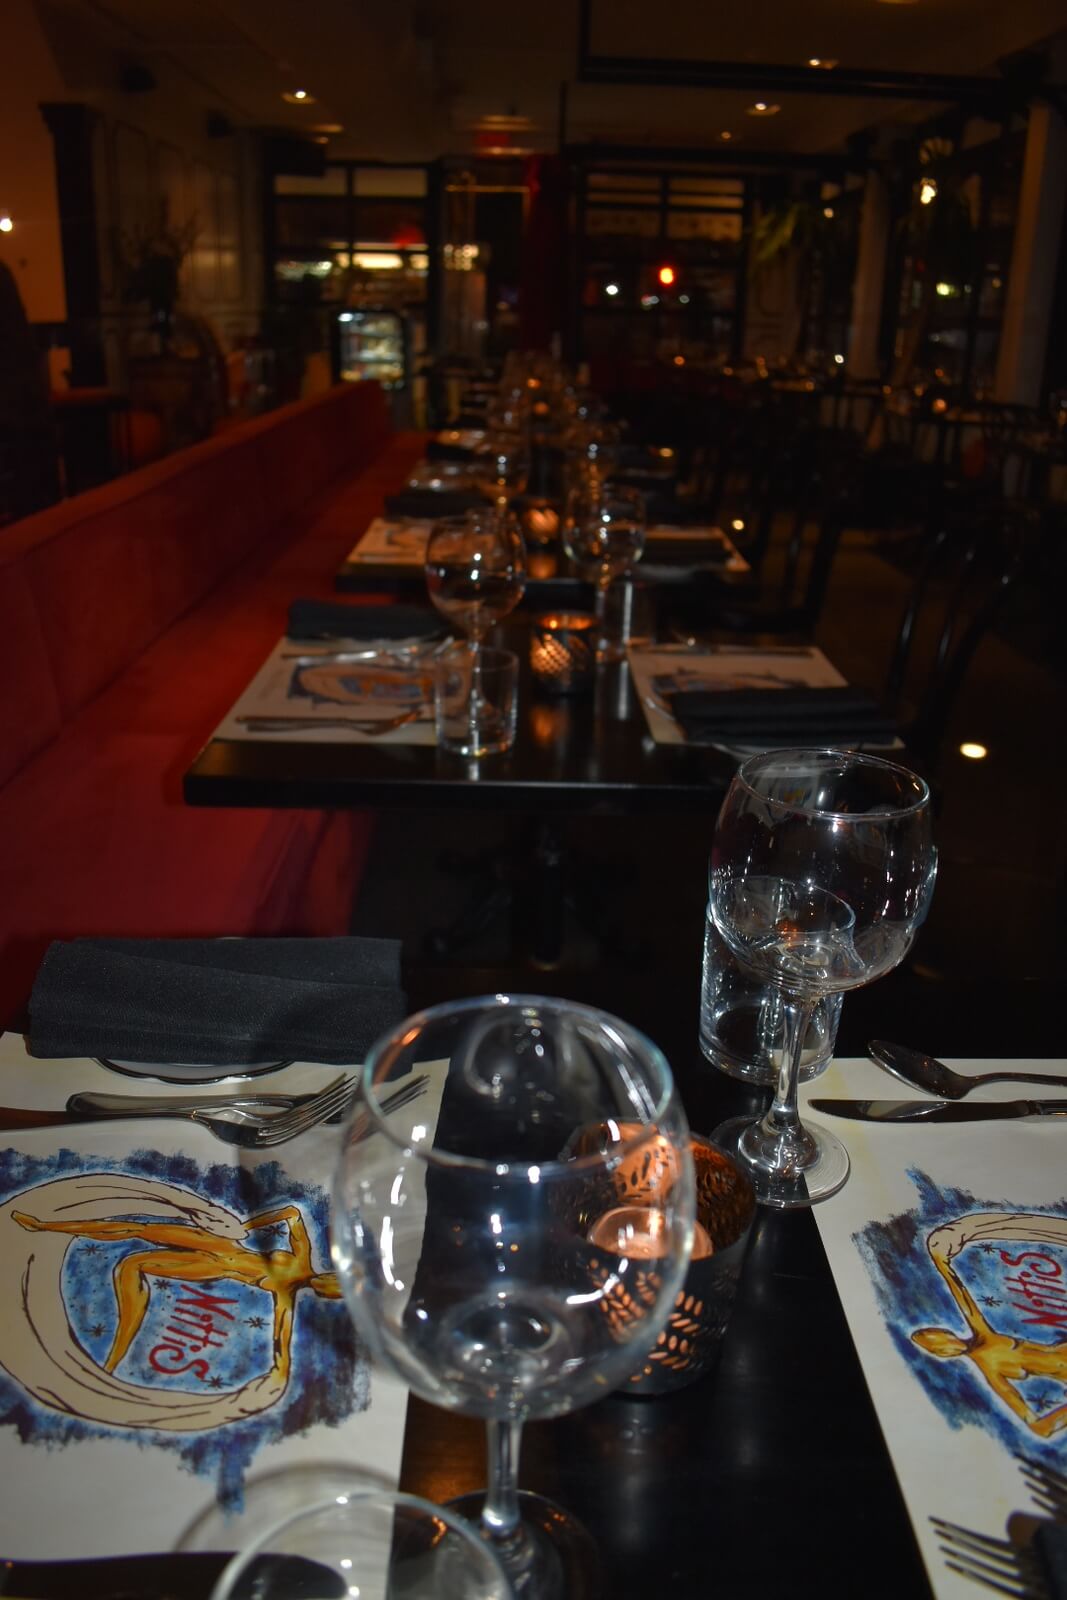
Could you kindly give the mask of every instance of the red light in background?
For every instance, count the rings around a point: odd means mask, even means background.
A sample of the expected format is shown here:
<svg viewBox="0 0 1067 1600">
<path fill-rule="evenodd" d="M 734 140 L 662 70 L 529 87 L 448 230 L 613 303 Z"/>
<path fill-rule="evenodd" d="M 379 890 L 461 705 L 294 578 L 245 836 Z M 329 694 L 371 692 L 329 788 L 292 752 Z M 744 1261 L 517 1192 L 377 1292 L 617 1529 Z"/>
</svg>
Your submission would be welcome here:
<svg viewBox="0 0 1067 1600">
<path fill-rule="evenodd" d="M 658 280 L 661 285 L 665 287 L 669 287 L 674 284 L 676 276 L 675 269 L 669 265 L 662 265 L 658 271 Z"/>
</svg>

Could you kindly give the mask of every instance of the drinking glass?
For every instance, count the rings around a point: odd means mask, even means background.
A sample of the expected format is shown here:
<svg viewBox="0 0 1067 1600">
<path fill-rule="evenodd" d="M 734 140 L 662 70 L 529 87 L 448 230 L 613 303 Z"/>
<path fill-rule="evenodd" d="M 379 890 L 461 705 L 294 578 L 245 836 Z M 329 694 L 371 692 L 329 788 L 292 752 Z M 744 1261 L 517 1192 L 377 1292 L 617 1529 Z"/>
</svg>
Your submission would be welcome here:
<svg viewBox="0 0 1067 1600">
<path fill-rule="evenodd" d="M 563 546 L 581 574 L 595 581 L 599 641 L 598 652 L 601 659 L 609 659 L 623 652 L 608 636 L 607 613 L 607 593 L 613 579 L 627 573 L 640 558 L 644 548 L 646 516 L 644 500 L 639 492 L 606 483 L 599 472 L 592 470 L 582 475 L 568 495 L 562 529 Z"/>
<path fill-rule="evenodd" d="M 524 544 L 518 522 L 510 514 L 487 508 L 460 517 L 443 519 L 434 526 L 427 545 L 425 570 L 428 592 L 433 603 L 449 622 L 465 631 L 476 653 L 490 627 L 516 607 L 525 589 L 526 561 Z"/>
<path fill-rule="evenodd" d="M 530 470 L 530 456 L 526 437 L 514 432 L 495 432 L 489 434 L 480 448 L 473 467 L 474 479 L 500 511 L 505 511 L 512 497 L 523 494 L 526 489 Z"/>
<path fill-rule="evenodd" d="M 420 1497 L 359 1483 L 347 1483 L 327 1499 L 298 1509 L 259 1534 L 227 1563 L 216 1583 L 209 1600 L 233 1600 L 254 1595 L 256 1600 L 292 1600 L 299 1595 L 377 1596 L 381 1600 L 513 1600 L 513 1590 L 494 1552 L 462 1518 Z"/>
<path fill-rule="evenodd" d="M 591 1542 L 579 1523 L 561 1508 L 516 1488 L 521 1429 L 527 1418 L 555 1418 L 610 1392 L 638 1368 L 664 1325 L 684 1280 L 694 1232 L 695 1185 L 688 1131 L 666 1061 L 647 1038 L 612 1016 L 565 1000 L 497 994 L 430 1008 L 407 1019 L 373 1046 L 363 1070 L 362 1090 L 345 1132 L 333 1197 L 333 1259 L 358 1329 L 377 1356 L 389 1362 L 412 1389 L 430 1402 L 487 1421 L 489 1488 L 455 1504 L 474 1515 L 524 1600 L 574 1600 L 597 1592 Z M 380 1102 L 387 1087 L 427 1061 L 446 1064 L 437 1133 L 427 1123 L 424 1101 L 383 1118 Z M 616 1226 L 620 1194 L 633 1199 L 636 1221 Z"/>
<path fill-rule="evenodd" d="M 812 1015 L 820 999 L 864 985 L 894 968 L 906 954 L 927 912 L 936 874 L 929 789 L 918 775 L 883 760 L 851 751 L 776 750 L 745 760 L 732 781 L 717 821 L 710 870 L 710 908 L 716 929 L 744 970 L 780 989 L 786 1016 L 782 1060 L 771 1110 L 758 1122 L 728 1124 L 715 1138 L 736 1141 L 736 1152 L 763 1203 L 782 1209 L 808 1205 L 834 1194 L 847 1180 L 850 1160 L 844 1147 L 830 1131 L 800 1121 L 797 1106 L 798 1079 Z"/>
</svg>

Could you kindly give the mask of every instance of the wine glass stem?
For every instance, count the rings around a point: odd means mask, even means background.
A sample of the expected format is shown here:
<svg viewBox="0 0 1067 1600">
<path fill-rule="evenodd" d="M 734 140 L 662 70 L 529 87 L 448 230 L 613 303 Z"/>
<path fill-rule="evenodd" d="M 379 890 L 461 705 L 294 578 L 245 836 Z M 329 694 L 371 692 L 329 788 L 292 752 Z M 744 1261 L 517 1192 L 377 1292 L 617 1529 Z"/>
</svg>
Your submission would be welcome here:
<svg viewBox="0 0 1067 1600">
<path fill-rule="evenodd" d="M 795 1135 L 801 1130 L 797 1102 L 800 1069 L 803 1049 L 817 1001 L 786 998 L 784 1004 L 785 1022 L 782 1057 L 777 1080 L 774 1099 L 765 1119 L 765 1126 L 779 1133 Z"/>
<path fill-rule="evenodd" d="M 482 1521 L 485 1532 L 495 1544 L 508 1544 L 515 1536 L 520 1523 L 517 1484 L 518 1463 L 522 1423 L 493 1418 L 487 1421 L 488 1455 L 488 1482 L 482 1513 Z"/>
</svg>

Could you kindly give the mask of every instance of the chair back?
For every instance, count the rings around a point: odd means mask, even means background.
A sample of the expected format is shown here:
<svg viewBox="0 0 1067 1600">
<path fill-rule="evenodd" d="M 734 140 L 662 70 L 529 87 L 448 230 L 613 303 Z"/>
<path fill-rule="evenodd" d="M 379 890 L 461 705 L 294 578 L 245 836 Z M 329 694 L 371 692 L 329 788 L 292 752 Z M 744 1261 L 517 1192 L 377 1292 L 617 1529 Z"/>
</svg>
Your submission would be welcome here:
<svg viewBox="0 0 1067 1600">
<path fill-rule="evenodd" d="M 923 685 L 914 716 L 905 732 L 906 744 L 932 759 L 942 739 L 951 709 L 979 644 L 997 618 L 1021 574 L 1023 562 L 1012 531 L 1001 521 L 1000 526 L 987 524 L 962 533 L 943 527 L 929 544 L 919 566 L 901 620 L 891 656 L 883 696 L 887 710 L 900 718 L 908 679 L 922 634 L 928 657 L 921 668 Z"/>
</svg>

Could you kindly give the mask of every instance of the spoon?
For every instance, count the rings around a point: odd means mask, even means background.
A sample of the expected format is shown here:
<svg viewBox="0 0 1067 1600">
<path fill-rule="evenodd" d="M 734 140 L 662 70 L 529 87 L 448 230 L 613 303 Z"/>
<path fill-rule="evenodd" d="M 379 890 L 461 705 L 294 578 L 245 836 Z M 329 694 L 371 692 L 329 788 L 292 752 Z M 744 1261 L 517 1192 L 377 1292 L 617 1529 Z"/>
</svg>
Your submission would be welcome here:
<svg viewBox="0 0 1067 1600">
<path fill-rule="evenodd" d="M 942 1099 L 960 1100 L 976 1088 L 993 1082 L 1033 1082 L 1067 1087 L 1067 1077 L 1037 1072 L 1002 1071 L 968 1075 L 958 1073 L 937 1059 L 912 1048 L 879 1040 L 868 1042 L 868 1056 L 879 1066 L 903 1082 Z"/>
</svg>

